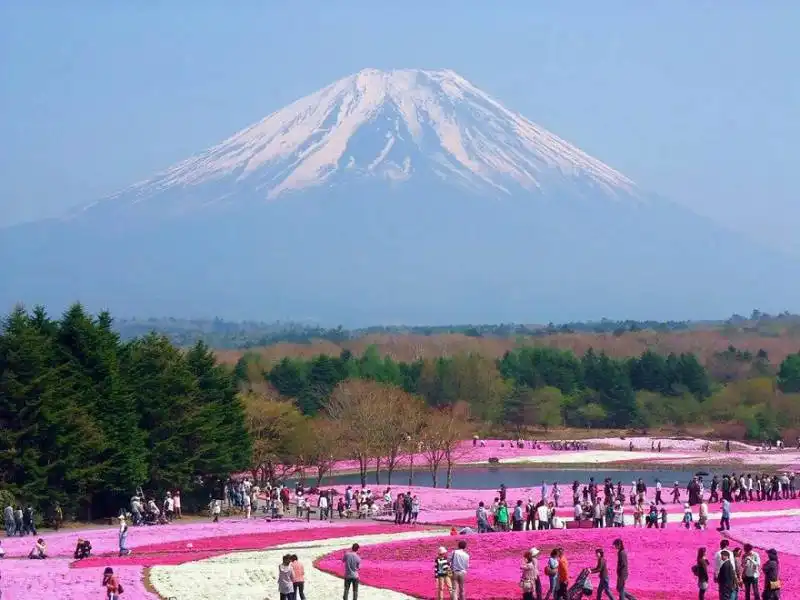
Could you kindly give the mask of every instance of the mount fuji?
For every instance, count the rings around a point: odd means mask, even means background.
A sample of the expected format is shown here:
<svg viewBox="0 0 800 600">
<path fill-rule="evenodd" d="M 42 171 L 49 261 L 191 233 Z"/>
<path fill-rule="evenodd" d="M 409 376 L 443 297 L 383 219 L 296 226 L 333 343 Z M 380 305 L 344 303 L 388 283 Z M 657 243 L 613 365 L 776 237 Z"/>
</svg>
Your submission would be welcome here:
<svg viewBox="0 0 800 600">
<path fill-rule="evenodd" d="M 799 306 L 798 264 L 728 232 L 689 211 L 645 191 L 627 177 L 509 109 L 453 71 L 367 69 L 336 82 L 277 111 L 217 145 L 119 193 L 75 209 L 62 218 L 7 229 L 0 233 L 0 302 L 9 306 L 16 301 L 62 307 L 74 300 L 127 315 L 216 315 L 232 318 L 312 320 L 328 324 L 499 322 L 557 321 L 600 317 L 661 318 L 715 317 L 753 308 L 780 310 Z"/>
</svg>

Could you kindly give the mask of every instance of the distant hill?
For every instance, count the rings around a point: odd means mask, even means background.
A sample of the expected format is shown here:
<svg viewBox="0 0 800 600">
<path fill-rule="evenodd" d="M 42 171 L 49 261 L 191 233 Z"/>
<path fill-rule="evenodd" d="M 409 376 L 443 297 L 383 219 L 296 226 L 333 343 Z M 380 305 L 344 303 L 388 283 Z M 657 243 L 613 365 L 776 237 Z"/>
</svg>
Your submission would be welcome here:
<svg viewBox="0 0 800 600">
<path fill-rule="evenodd" d="M 498 357 L 521 343 L 551 346 L 582 352 L 591 347 L 616 356 L 636 356 L 648 348 L 660 352 L 694 352 L 707 364 L 714 356 L 729 354 L 730 347 L 754 356 L 763 350 L 774 364 L 800 349 L 800 316 L 791 314 L 770 315 L 755 311 L 748 317 L 737 315 L 725 320 L 696 322 L 620 321 L 607 320 L 545 325 L 453 325 L 433 327 L 373 327 L 354 330 L 339 328 L 329 329 L 293 323 L 236 322 L 219 319 L 201 320 L 167 318 L 157 319 L 124 319 L 116 321 L 116 327 L 124 339 L 155 331 L 165 334 L 177 345 L 190 346 L 200 339 L 215 348 L 220 359 L 232 364 L 246 352 L 257 352 L 270 362 L 286 356 L 339 355 L 344 349 L 359 355 L 370 346 L 375 346 L 379 353 L 404 360 L 456 354 L 460 352 L 479 352 L 487 356 Z"/>
</svg>

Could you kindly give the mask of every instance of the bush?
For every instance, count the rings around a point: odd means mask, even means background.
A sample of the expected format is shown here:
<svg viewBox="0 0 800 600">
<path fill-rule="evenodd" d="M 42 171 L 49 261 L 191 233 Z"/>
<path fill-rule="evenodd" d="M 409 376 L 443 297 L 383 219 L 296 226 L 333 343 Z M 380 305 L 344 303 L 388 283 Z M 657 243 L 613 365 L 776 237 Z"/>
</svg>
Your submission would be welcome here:
<svg viewBox="0 0 800 600">
<path fill-rule="evenodd" d="M 10 505 L 15 507 L 17 506 L 17 502 L 13 494 L 7 489 L 2 489 L 4 490 L 0 490 L 0 510 L 1 510 Z"/>
</svg>

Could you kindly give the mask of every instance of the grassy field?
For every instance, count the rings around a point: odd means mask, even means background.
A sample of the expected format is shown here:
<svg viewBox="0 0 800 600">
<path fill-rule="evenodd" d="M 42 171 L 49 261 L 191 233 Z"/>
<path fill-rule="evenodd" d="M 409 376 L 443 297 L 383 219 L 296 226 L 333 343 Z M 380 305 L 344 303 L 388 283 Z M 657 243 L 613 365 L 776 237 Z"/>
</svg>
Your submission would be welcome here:
<svg viewBox="0 0 800 600">
<path fill-rule="evenodd" d="M 324 340 L 316 340 L 307 344 L 283 343 L 247 350 L 218 350 L 217 355 L 222 362 L 233 364 L 246 352 L 257 352 L 270 364 L 286 357 L 299 357 L 308 358 L 321 354 L 338 355 L 345 349 L 357 355 L 374 345 L 380 354 L 404 361 L 453 355 L 461 353 L 479 353 L 488 357 L 500 357 L 506 352 L 521 344 L 569 349 L 580 355 L 590 348 L 618 357 L 638 355 L 649 349 L 665 354 L 687 352 L 695 353 L 704 363 L 731 345 L 742 351 L 747 350 L 754 354 L 761 350 L 766 351 L 773 365 L 781 362 L 787 355 L 800 351 L 800 334 L 793 328 L 768 334 L 720 329 L 698 330 L 665 333 L 650 331 L 629 332 L 619 335 L 611 334 L 571 333 L 524 337 L 473 337 L 461 334 L 417 335 L 400 335 L 380 334 L 368 335 L 338 344 Z"/>
</svg>

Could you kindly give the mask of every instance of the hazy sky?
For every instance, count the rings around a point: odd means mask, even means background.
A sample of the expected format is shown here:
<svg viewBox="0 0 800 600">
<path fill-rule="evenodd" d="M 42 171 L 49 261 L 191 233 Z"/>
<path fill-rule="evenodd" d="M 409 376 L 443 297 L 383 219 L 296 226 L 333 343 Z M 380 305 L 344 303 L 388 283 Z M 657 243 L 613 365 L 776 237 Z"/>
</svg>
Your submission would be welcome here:
<svg viewBox="0 0 800 600">
<path fill-rule="evenodd" d="M 298 97 L 365 67 L 451 68 L 518 111 L 635 179 L 640 185 L 769 242 L 800 253 L 800 237 L 793 234 L 800 219 L 800 200 L 796 191 L 797 143 L 800 138 L 800 34 L 800 1 L 713 0 L 538 2 L 532 0 L 379 2 L 363 0 L 292 2 L 241 0 L 235 2 L 147 0 L 143 2 L 5 0 L 0 11 L 0 225 L 39 218 L 116 191 L 214 143 Z"/>
</svg>

